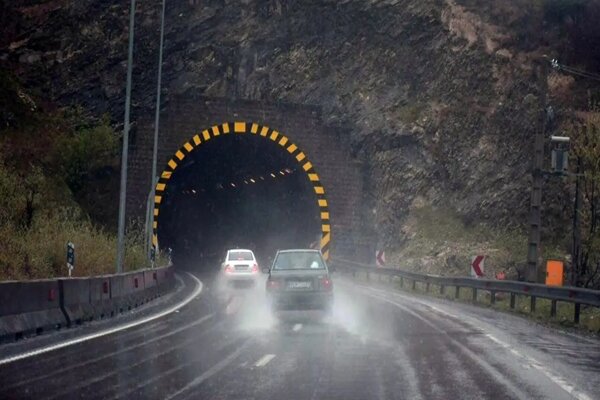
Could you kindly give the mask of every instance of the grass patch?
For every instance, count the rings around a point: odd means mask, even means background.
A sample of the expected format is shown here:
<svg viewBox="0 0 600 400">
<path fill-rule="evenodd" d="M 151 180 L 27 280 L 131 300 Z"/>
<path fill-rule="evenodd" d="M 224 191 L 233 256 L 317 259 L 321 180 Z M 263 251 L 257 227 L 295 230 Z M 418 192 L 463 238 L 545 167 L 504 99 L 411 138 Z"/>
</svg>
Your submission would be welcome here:
<svg viewBox="0 0 600 400">
<path fill-rule="evenodd" d="M 400 247 L 388 249 L 388 259 L 391 265 L 400 265 L 413 271 L 446 275 L 468 275 L 472 255 L 480 254 L 486 255 L 485 268 L 487 276 L 493 277 L 500 270 L 507 272 L 509 278 L 516 279 L 520 268 L 526 264 L 527 233 L 520 229 L 498 229 L 479 223 L 470 223 L 453 210 L 426 205 L 421 207 L 412 209 L 406 223 L 402 228 L 404 235 L 409 238 Z M 545 243 L 545 254 L 557 257 L 563 255 L 558 246 Z"/>
<path fill-rule="evenodd" d="M 425 106 L 419 103 L 413 103 L 400 107 L 397 111 L 397 115 L 400 120 L 405 123 L 409 124 L 413 124 L 417 122 L 425 109 Z"/>
<path fill-rule="evenodd" d="M 70 241 L 75 244 L 76 258 L 73 276 L 90 276 L 114 273 L 116 258 L 116 236 L 94 225 L 88 220 L 83 219 L 64 211 L 59 215 L 36 218 L 29 229 L 15 229 L 8 226 L 0 226 L 0 243 L 4 244 L 0 256 L 0 280 L 18 280 L 63 277 L 68 275 L 66 264 L 66 244 Z M 148 263 L 144 248 L 144 239 L 141 229 L 132 226 L 127 235 L 126 244 L 125 270 L 130 271 L 148 267 Z M 159 259 L 159 265 L 166 263 L 166 259 Z"/>
</svg>

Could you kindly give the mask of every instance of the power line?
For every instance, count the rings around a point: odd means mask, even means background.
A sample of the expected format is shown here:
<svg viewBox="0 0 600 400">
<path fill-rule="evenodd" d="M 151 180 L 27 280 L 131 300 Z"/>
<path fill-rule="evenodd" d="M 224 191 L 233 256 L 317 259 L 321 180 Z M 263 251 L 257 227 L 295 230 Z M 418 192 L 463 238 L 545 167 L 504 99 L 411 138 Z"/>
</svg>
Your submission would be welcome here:
<svg viewBox="0 0 600 400">
<path fill-rule="evenodd" d="M 550 63 L 553 69 L 567 72 L 567 73 L 583 77 L 589 79 L 600 81 L 600 75 L 589 72 L 559 63 L 557 59 L 551 59 Z"/>
</svg>

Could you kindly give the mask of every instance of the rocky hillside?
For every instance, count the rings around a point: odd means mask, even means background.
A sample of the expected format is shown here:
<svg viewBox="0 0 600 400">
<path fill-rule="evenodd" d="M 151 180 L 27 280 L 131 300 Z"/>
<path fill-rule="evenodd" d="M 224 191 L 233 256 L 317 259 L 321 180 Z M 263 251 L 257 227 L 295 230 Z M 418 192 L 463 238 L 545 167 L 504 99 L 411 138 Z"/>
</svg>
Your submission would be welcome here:
<svg viewBox="0 0 600 400">
<path fill-rule="evenodd" d="M 465 230 L 483 224 L 501 230 L 522 230 L 528 210 L 532 137 L 537 127 L 538 86 L 533 71 L 533 62 L 545 53 L 564 62 L 597 70 L 600 65 L 600 47 L 589 45 L 600 38 L 594 17 L 600 15 L 597 1 L 555 0 L 190 0 L 167 2 L 164 78 L 165 102 L 172 95 L 192 90 L 210 96 L 226 96 L 321 105 L 329 123 L 346 129 L 358 156 L 367 162 L 381 241 L 396 249 L 419 237 L 416 219 L 422 209 L 452 215 Z M 80 105 L 98 117 L 108 111 L 116 125 L 122 119 L 126 62 L 128 2 L 112 0 L 5 0 L 0 18 L 3 32 L 0 43 L 0 67 L 17 75 L 26 92 L 34 93 L 53 105 Z M 133 101 L 136 114 L 152 111 L 155 87 L 160 1 L 140 1 L 137 10 Z M 568 109 L 587 105 L 588 84 L 553 73 L 550 80 L 550 95 L 559 119 L 566 117 Z M 564 224 L 571 199 L 565 182 L 548 182 L 554 195 L 548 200 L 545 221 L 549 236 L 560 237 L 555 228 Z"/>
</svg>

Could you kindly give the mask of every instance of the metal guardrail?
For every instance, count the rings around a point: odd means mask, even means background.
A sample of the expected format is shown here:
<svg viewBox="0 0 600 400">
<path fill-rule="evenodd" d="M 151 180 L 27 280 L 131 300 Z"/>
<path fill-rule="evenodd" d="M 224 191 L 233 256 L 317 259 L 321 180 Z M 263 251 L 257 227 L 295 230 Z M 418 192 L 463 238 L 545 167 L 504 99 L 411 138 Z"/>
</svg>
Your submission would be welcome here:
<svg viewBox="0 0 600 400">
<path fill-rule="evenodd" d="M 557 301 L 574 303 L 574 322 L 579 324 L 581 304 L 600 308 L 600 291 L 573 287 L 550 286 L 542 284 L 504 280 L 479 279 L 466 277 L 448 277 L 436 275 L 422 274 L 389 267 L 381 267 L 344 260 L 333 259 L 329 262 L 336 270 L 349 271 L 355 276 L 357 271 L 366 273 L 368 278 L 370 274 L 374 274 L 400 278 L 400 283 L 403 287 L 405 279 L 412 282 L 412 288 L 416 289 L 417 283 L 425 283 L 425 291 L 429 292 L 431 285 L 438 285 L 443 296 L 447 287 L 455 287 L 455 298 L 459 297 L 461 288 L 472 288 L 473 301 L 477 300 L 477 290 L 489 291 L 491 304 L 496 303 L 496 293 L 510 293 L 510 308 L 515 309 L 516 295 L 530 296 L 530 312 L 535 312 L 537 298 L 551 299 L 551 308 L 550 313 L 552 317 L 556 316 Z"/>
</svg>

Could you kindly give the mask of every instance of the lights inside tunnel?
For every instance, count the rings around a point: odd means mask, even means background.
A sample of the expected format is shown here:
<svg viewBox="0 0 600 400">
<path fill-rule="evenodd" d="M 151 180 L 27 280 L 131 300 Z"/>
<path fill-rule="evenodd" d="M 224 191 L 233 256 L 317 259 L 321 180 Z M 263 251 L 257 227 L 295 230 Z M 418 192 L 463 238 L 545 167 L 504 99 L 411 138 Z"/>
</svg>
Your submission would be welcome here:
<svg viewBox="0 0 600 400">
<path fill-rule="evenodd" d="M 215 186 L 217 190 L 222 190 L 231 188 L 238 189 L 242 183 L 247 185 L 258 184 L 267 180 L 261 175 L 256 177 L 249 177 L 237 183 L 233 182 L 229 182 L 228 184 L 219 183 Z M 271 172 L 267 175 L 272 178 L 276 178 L 279 176 L 274 174 L 276 173 L 285 176 L 289 176 L 298 170 L 294 168 L 285 168 L 280 170 Z M 205 189 L 201 188 L 193 188 L 191 189 L 183 189 L 181 193 L 186 194 L 196 194 L 199 192 L 205 192 Z"/>
</svg>

